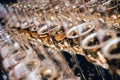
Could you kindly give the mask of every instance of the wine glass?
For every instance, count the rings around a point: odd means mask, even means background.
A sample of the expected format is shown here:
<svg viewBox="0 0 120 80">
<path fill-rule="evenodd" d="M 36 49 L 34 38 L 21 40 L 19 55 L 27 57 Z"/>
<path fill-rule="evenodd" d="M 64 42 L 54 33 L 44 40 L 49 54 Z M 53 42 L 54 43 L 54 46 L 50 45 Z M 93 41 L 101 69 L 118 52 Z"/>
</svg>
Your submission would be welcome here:
<svg viewBox="0 0 120 80">
<path fill-rule="evenodd" d="M 64 54 L 63 56 L 62 53 L 61 53 L 56 49 L 52 48 L 48 48 L 48 52 L 51 58 L 56 64 L 60 69 L 60 71 L 64 74 L 60 76 L 62 77 L 60 78 L 66 79 L 67 78 L 72 79 L 76 79 L 75 75 L 73 73 L 66 62 L 64 58 L 65 58 Z"/>
<path fill-rule="evenodd" d="M 93 33 L 89 35 L 83 40 L 81 45 L 84 50 L 86 50 L 85 53 L 89 56 L 87 57 L 91 57 L 92 60 L 96 62 L 94 63 L 93 61 L 93 64 L 99 65 L 105 67 L 103 64 L 104 62 L 104 59 L 102 64 L 100 64 L 96 63 L 97 59 L 96 61 L 97 58 L 101 59 L 103 58 L 99 58 L 100 56 L 98 54 L 99 50 L 107 43 L 112 39 L 116 37 L 116 34 L 113 34 L 115 33 L 110 30 L 107 30 L 103 31 L 105 30 L 100 30 L 100 31 Z M 112 34 L 112 35 L 109 34 L 113 33 Z M 92 56 L 95 55 L 97 56 Z M 90 61 L 89 59 L 88 61 Z M 106 38 L 107 37 L 109 38 Z"/>
<path fill-rule="evenodd" d="M 21 79 L 25 79 L 26 76 L 31 72 L 39 68 L 40 64 L 41 64 L 38 59 L 29 59 L 25 60 L 25 61 L 18 64 L 14 67 L 14 69 L 9 72 L 9 78 L 11 79 L 15 79 L 20 80 Z"/>
<path fill-rule="evenodd" d="M 102 48 L 103 55 L 104 55 L 107 60 L 107 63 L 108 61 L 110 68 L 109 66 L 109 70 L 111 70 L 115 72 L 119 75 L 120 75 L 119 65 L 118 65 L 120 61 L 119 58 L 120 58 L 119 49 L 119 45 L 120 39 L 119 38 L 115 38 L 113 39 Z"/>
<path fill-rule="evenodd" d="M 53 74 L 54 76 L 52 77 L 55 78 L 55 74 L 56 75 L 60 75 L 61 75 L 61 77 L 62 79 L 62 75 L 60 73 L 62 72 L 61 71 L 65 72 L 63 73 L 66 74 L 63 76 L 67 77 L 68 77 L 70 76 L 65 76 L 66 75 L 69 75 L 69 73 L 71 77 L 73 75 L 69 67 L 68 66 L 68 65 L 64 60 L 63 54 L 62 56 L 61 53 L 57 52 L 57 50 L 53 48 L 44 48 L 41 46 L 40 45 L 42 44 L 39 43 L 35 45 L 39 45 L 35 47 L 37 48 L 36 51 L 37 49 L 37 53 L 39 49 L 41 53 L 37 55 L 43 54 L 42 55 L 45 57 L 43 59 L 41 55 L 40 59 L 41 57 L 42 59 L 40 60 L 44 61 L 45 60 L 50 60 L 50 62 L 49 61 L 46 61 L 50 63 L 49 64 L 51 64 L 52 66 L 56 66 L 57 70 L 59 73 L 59 74 L 57 72 L 57 74 L 56 73 L 56 72 L 55 70 Z M 49 66 L 46 65 L 45 67 L 50 69 L 53 70 L 53 68 L 50 68 L 50 65 Z M 37 41 L 34 41 L 34 45 L 35 43 Z M 44 62 L 44 66 L 46 63 L 46 62 Z M 51 79 L 52 79 L 52 78 L 48 78 Z M 59 78 L 58 76 L 57 78 Z M 38 47 L 39 46 L 41 47 Z"/>
</svg>

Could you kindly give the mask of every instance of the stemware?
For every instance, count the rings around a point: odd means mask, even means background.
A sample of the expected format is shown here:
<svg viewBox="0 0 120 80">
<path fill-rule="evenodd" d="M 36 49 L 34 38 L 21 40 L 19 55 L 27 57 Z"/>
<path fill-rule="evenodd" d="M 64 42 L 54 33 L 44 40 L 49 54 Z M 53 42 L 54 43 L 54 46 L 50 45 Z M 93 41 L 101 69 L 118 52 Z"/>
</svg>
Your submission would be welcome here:
<svg viewBox="0 0 120 80">
<path fill-rule="evenodd" d="M 89 56 L 87 57 L 92 57 L 90 58 L 94 61 L 93 63 L 93 65 L 95 61 L 95 64 L 97 65 L 96 61 L 97 63 L 98 59 L 97 61 L 97 56 L 101 57 L 99 56 L 101 55 L 97 55 L 99 54 L 97 52 L 107 43 L 112 39 L 116 37 L 116 33 L 115 35 L 114 32 L 110 30 L 106 30 L 104 31 L 105 30 L 102 31 L 98 32 L 100 31 L 91 34 L 89 35 L 83 40 L 81 45 L 84 50 L 86 50 L 85 53 Z M 106 67 L 102 64 L 98 64 L 98 65 L 100 65 L 104 67 Z M 107 61 L 103 60 L 103 63 Z M 103 34 L 103 35 L 100 34 L 104 33 Z M 100 58 L 100 60 L 101 59 L 103 58 Z M 102 55 L 100 56 L 102 57 Z"/>
<path fill-rule="evenodd" d="M 110 66 L 110 70 L 115 71 L 119 76 L 120 74 L 120 70 L 119 66 L 120 60 L 119 61 L 120 56 L 119 51 L 119 45 L 120 39 L 118 38 L 114 38 L 116 39 L 112 39 L 109 44 L 108 42 L 102 49 L 103 54 L 107 60 L 107 62 L 108 62 Z"/>
<path fill-rule="evenodd" d="M 107 0 L 109 1 L 102 2 L 102 3 L 98 5 L 98 11 L 104 14 L 105 15 L 100 14 L 103 16 L 108 17 L 112 15 L 110 14 L 116 13 L 116 10 L 118 9 L 116 9 L 118 5 L 117 2 L 118 1 L 111 0 Z"/>
<path fill-rule="evenodd" d="M 55 64 L 51 59 L 48 54 L 48 53 L 47 49 L 42 46 L 44 45 L 41 45 L 41 42 L 35 40 L 31 40 L 33 41 L 30 43 L 32 43 L 35 50 L 41 61 L 44 68 L 44 69 L 42 73 L 42 75 L 43 73 L 42 78 L 45 78 L 49 80 L 52 80 L 56 78 L 60 75 L 59 72 L 58 68 L 60 68 L 56 65 Z"/>
<path fill-rule="evenodd" d="M 3 65 L 5 69 L 5 70 L 9 71 L 16 65 L 25 60 L 25 59 L 27 55 L 28 54 L 24 51 L 19 51 L 21 52 L 18 52 L 7 58 L 3 60 Z"/>
<path fill-rule="evenodd" d="M 10 35 L 9 35 L 8 31 L 9 32 L 6 28 L 6 32 L 8 33 L 5 33 L 5 31 L 3 36 L 5 39 L 3 43 L 4 43 L 2 46 L 1 50 L 1 54 L 2 58 L 5 58 L 10 56 L 16 52 L 20 50 L 20 46 L 18 42 Z"/>
<path fill-rule="evenodd" d="M 4 42 L 8 42 L 7 41 L 10 37 L 10 35 L 3 29 L 1 29 L 0 32 L 0 45 L 1 43 L 0 48 L 6 43 Z"/>
<path fill-rule="evenodd" d="M 9 78 L 13 80 L 14 79 L 21 80 L 19 79 L 24 79 L 29 73 L 30 72 L 34 71 L 34 70 L 38 69 L 41 64 L 39 60 L 37 59 L 27 59 L 27 60 L 18 64 L 14 67 L 14 69 L 9 72 Z"/>
<path fill-rule="evenodd" d="M 76 79 L 76 78 L 71 70 L 65 60 L 64 60 L 65 57 L 64 57 L 64 55 L 61 54 L 58 50 L 52 48 L 48 48 L 48 52 L 50 56 L 52 59 L 56 63 L 57 66 L 59 66 L 61 72 L 62 71 L 63 75 L 61 76 L 63 79 L 65 79 L 69 77 L 69 79 Z M 63 76 L 63 77 L 62 76 Z"/>
<path fill-rule="evenodd" d="M 84 80 L 85 78 L 85 77 L 83 73 L 81 68 L 77 59 L 76 53 L 73 49 L 74 43 L 74 41 L 72 45 L 71 42 L 72 44 L 71 40 L 72 42 L 74 38 L 70 39 L 66 38 L 65 43 L 66 41 L 67 47 L 67 51 L 69 51 L 70 52 L 72 56 L 74 61 L 75 61 L 75 63 L 79 69 L 81 73 L 81 76 Z M 63 19 L 61 19 L 63 26 L 64 31 L 65 29 L 65 34 L 67 37 L 67 32 L 69 31 L 69 27 L 70 27 L 66 21 L 65 23 Z M 67 19 L 67 21 L 68 21 L 68 20 Z"/>
<path fill-rule="evenodd" d="M 67 33 L 67 37 L 70 38 L 76 38 L 80 36 L 81 37 L 85 37 L 86 36 L 95 29 L 95 24 L 94 26 L 93 22 L 85 22 L 87 23 L 83 23 L 73 27 L 70 29 L 69 30 Z M 76 34 L 75 36 L 73 32 L 76 32 Z M 78 33 L 78 34 L 77 35 L 77 33 Z"/>
<path fill-rule="evenodd" d="M 108 69 L 109 68 L 109 64 L 108 66 L 106 59 L 105 60 L 104 56 L 101 51 L 101 48 L 112 39 L 116 38 L 116 35 L 113 31 L 109 30 L 104 30 L 106 31 L 102 30 L 98 30 L 98 31 L 89 35 L 83 40 L 81 45 L 84 50 L 84 51 L 86 54 L 86 56 L 85 56 L 88 61 L 94 64 L 95 64 L 95 66 L 97 71 L 98 71 L 98 74 L 100 74 L 103 80 L 104 78 L 101 71 L 101 67 L 98 67 L 101 66 L 104 68 Z M 96 65 L 100 65 L 98 66 L 96 66 Z M 112 36 L 111 34 L 112 32 Z"/>
<path fill-rule="evenodd" d="M 6 43 L 2 46 L 1 50 L 1 54 L 2 58 L 5 58 L 11 55 L 12 54 L 13 54 L 20 49 L 19 43 L 16 42 L 13 38 L 8 35 L 7 36 L 7 37 L 4 42 Z"/>
<path fill-rule="evenodd" d="M 19 50 L 19 48 L 20 48 L 18 43 L 14 43 L 13 47 L 12 45 L 7 46 L 9 45 L 7 45 L 1 48 L 1 54 L 2 58 L 6 58 L 10 56 L 15 53 L 15 52 Z"/>
</svg>

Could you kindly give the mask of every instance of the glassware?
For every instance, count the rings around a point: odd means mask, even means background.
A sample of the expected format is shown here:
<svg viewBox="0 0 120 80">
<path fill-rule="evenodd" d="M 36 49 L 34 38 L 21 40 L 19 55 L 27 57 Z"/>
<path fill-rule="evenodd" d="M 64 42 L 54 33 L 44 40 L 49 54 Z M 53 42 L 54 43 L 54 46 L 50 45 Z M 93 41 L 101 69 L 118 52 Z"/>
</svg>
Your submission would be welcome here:
<svg viewBox="0 0 120 80">
<path fill-rule="evenodd" d="M 27 60 L 18 64 L 14 67 L 14 69 L 9 72 L 9 78 L 13 80 L 14 79 L 21 80 L 19 79 L 24 79 L 29 73 L 30 72 L 31 72 L 39 68 L 40 64 L 39 60 L 37 59 L 27 59 Z"/>
<path fill-rule="evenodd" d="M 55 64 L 51 59 L 49 56 L 47 49 L 43 47 L 39 41 L 32 40 L 32 42 L 31 42 L 34 46 L 34 48 L 41 61 L 42 65 L 44 69 L 42 72 L 43 75 L 42 76 L 43 79 L 47 79 L 52 80 L 58 77 L 59 75 L 58 66 L 56 65 Z M 39 71 L 41 69 L 40 67 Z M 33 41 L 34 41 L 34 42 L 33 43 Z"/>
<path fill-rule="evenodd" d="M 109 44 L 108 42 L 102 49 L 103 54 L 104 56 L 107 60 L 107 61 L 109 64 L 110 65 L 109 70 L 115 71 L 119 76 L 120 74 L 120 70 L 119 66 L 120 60 L 119 61 L 120 56 L 119 51 L 119 45 L 120 39 L 119 38 L 115 38 L 111 40 Z"/>
<path fill-rule="evenodd" d="M 9 40 L 10 36 L 11 35 L 8 35 L 6 31 L 3 29 L 1 29 L 0 32 L 0 45 L 1 43 L 0 48 L 4 45 L 8 38 Z"/>
<path fill-rule="evenodd" d="M 86 36 L 95 29 L 95 24 L 94 26 L 93 22 L 85 22 L 87 23 L 83 23 L 73 27 L 70 29 L 69 30 L 67 33 L 67 37 L 70 38 L 76 38 L 80 36 L 80 38 L 84 37 L 83 38 Z M 76 36 L 74 33 L 71 32 L 76 32 Z M 78 34 L 77 35 L 77 33 L 78 33 Z M 73 34 L 74 34 L 74 35 L 73 36 Z M 82 40 L 82 39 L 81 38 L 81 40 Z"/>
<path fill-rule="evenodd" d="M 9 71 L 16 65 L 25 60 L 25 59 L 27 55 L 28 54 L 24 51 L 19 51 L 21 52 L 18 52 L 9 57 L 5 59 L 4 58 L 3 65 L 5 69 L 5 70 Z"/>
<path fill-rule="evenodd" d="M 83 40 L 81 45 L 84 50 L 87 50 L 85 52 L 88 55 L 89 58 L 87 58 L 87 59 L 91 58 L 91 60 L 93 60 L 93 64 L 99 65 L 104 67 L 108 67 L 106 66 L 106 63 L 105 63 L 105 66 L 103 65 L 104 62 L 107 62 L 106 61 L 102 59 L 102 55 L 101 55 L 101 58 L 99 58 L 100 57 L 100 55 L 98 55 L 98 53 L 101 48 L 112 39 L 116 37 L 116 34 L 115 35 L 113 31 L 110 30 L 105 30 L 105 31 L 103 30 L 102 31 L 98 31 L 98 32 L 93 33 L 87 36 L 84 40 Z M 102 65 L 101 63 L 99 64 L 97 61 L 99 61 L 99 59 L 102 59 L 102 60 L 100 60 L 100 62 L 102 62 L 103 61 Z M 89 59 L 88 61 L 90 61 Z M 102 34 L 104 34 L 102 35 Z M 111 35 L 111 34 L 113 34 Z M 106 38 L 106 37 L 108 37 Z M 104 58 L 104 56 L 103 57 Z M 86 56 L 87 57 L 87 56 Z M 99 58 L 99 59 L 98 58 Z"/>
<path fill-rule="evenodd" d="M 85 77 L 82 70 L 77 58 L 75 51 L 73 49 L 74 43 L 74 41 L 72 45 L 70 41 L 71 40 L 75 39 L 73 38 L 69 39 L 66 39 L 66 43 L 68 46 L 67 45 L 68 50 L 71 54 L 73 58 L 73 59 L 78 67 L 81 73 L 81 76 L 84 80 L 85 78 Z M 69 27 L 67 22 L 66 21 L 64 25 L 64 21 L 63 23 L 63 27 L 65 28 L 63 28 L 65 31 L 65 33 L 66 35 L 69 30 Z M 62 20 L 63 22 L 63 19 Z"/>
<path fill-rule="evenodd" d="M 15 42 L 11 42 L 11 40 L 8 44 L 7 42 L 6 45 L 1 48 L 1 54 L 2 58 L 5 58 L 11 55 L 12 54 L 14 54 L 18 49 L 19 51 L 20 46 L 19 48 L 19 43 Z"/>
<path fill-rule="evenodd" d="M 76 80 L 76 78 L 71 70 L 66 62 L 64 58 L 66 58 L 61 54 L 63 53 L 61 53 L 57 50 L 52 48 L 48 48 L 48 52 L 51 58 L 56 64 L 60 69 L 60 73 L 61 72 L 64 74 L 60 76 L 62 77 L 60 78 L 66 79 L 67 78 L 71 79 L 71 78 Z"/>
</svg>

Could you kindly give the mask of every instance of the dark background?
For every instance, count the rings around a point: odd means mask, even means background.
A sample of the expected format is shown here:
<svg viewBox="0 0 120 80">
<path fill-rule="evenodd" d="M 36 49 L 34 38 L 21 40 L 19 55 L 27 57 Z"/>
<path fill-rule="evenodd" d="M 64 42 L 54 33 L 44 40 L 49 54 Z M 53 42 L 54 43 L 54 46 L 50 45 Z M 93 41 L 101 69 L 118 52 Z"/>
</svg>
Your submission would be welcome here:
<svg viewBox="0 0 120 80">
<path fill-rule="evenodd" d="M 8 4 L 12 2 L 13 3 L 17 2 L 17 0 L 0 0 L 0 3 L 4 4 Z"/>
</svg>

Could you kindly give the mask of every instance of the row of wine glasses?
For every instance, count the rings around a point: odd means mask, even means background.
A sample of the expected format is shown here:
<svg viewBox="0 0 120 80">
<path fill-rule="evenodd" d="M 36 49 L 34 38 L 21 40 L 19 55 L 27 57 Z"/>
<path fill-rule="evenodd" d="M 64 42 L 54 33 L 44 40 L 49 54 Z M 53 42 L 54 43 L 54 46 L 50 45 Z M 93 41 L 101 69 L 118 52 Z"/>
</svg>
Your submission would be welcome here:
<svg viewBox="0 0 120 80">
<path fill-rule="evenodd" d="M 69 3 L 61 4 L 63 3 L 55 5 L 55 7 L 51 6 L 45 6 L 41 11 L 41 6 L 31 5 L 30 4 L 30 3 L 21 5 L 21 3 L 14 6 L 14 8 L 9 6 L 1 7 L 0 11 L 5 11 L 0 13 L 7 18 L 8 22 L 7 26 L 5 27 L 13 27 L 18 28 L 18 31 L 20 31 L 19 28 L 24 29 L 30 29 L 28 30 L 22 30 L 22 32 L 26 33 L 26 37 L 30 38 L 30 36 L 34 36 L 35 38 L 40 40 L 43 44 L 44 45 L 62 50 L 66 50 L 66 51 L 70 52 L 73 57 L 74 60 L 79 67 L 82 74 L 82 71 L 79 63 L 77 59 L 76 54 L 77 53 L 81 55 L 84 55 L 88 61 L 96 65 L 99 65 L 107 69 L 111 69 L 107 61 L 109 62 L 109 58 L 106 58 L 106 53 L 109 57 L 113 55 L 109 55 L 105 52 L 101 52 L 103 51 L 105 45 L 110 43 L 112 40 L 117 38 L 116 34 L 112 31 L 114 27 L 118 29 L 119 27 L 119 15 L 117 8 L 118 4 L 113 6 L 110 5 L 112 1 L 108 0 L 109 1 L 99 3 L 99 4 L 95 1 L 87 1 L 89 2 L 82 1 L 85 3 L 81 6 L 80 4 L 72 4 L 68 2 Z M 95 12 L 91 11 L 93 10 L 97 10 Z M 113 71 L 118 71 L 118 69 L 117 69 Z M 96 5 L 92 6 L 90 6 L 94 4 Z M 97 69 L 99 70 L 99 66 Z M 110 11 L 115 10 L 112 12 Z M 83 73 L 82 76 L 84 77 Z M 83 10 L 83 11 L 80 10 L 84 9 Z M 105 29 L 107 30 L 102 30 Z"/>
<path fill-rule="evenodd" d="M 32 39 L 31 38 L 29 42 L 26 37 L 22 34 L 19 34 L 16 30 L 7 28 L 5 30 L 1 29 L 1 38 L 0 40 L 3 44 L 0 49 L 0 54 L 3 60 L 3 65 L 4 69 L 8 72 L 9 79 L 12 80 L 31 80 L 29 79 L 36 80 L 44 80 L 42 79 L 51 80 L 55 80 L 53 79 L 60 80 L 79 80 L 80 76 L 79 78 L 74 75 L 73 72 L 68 65 L 68 64 L 64 58 L 64 57 L 60 52 L 60 51 L 53 48 L 46 48 L 43 46 L 42 45 L 39 40 Z"/>
</svg>

